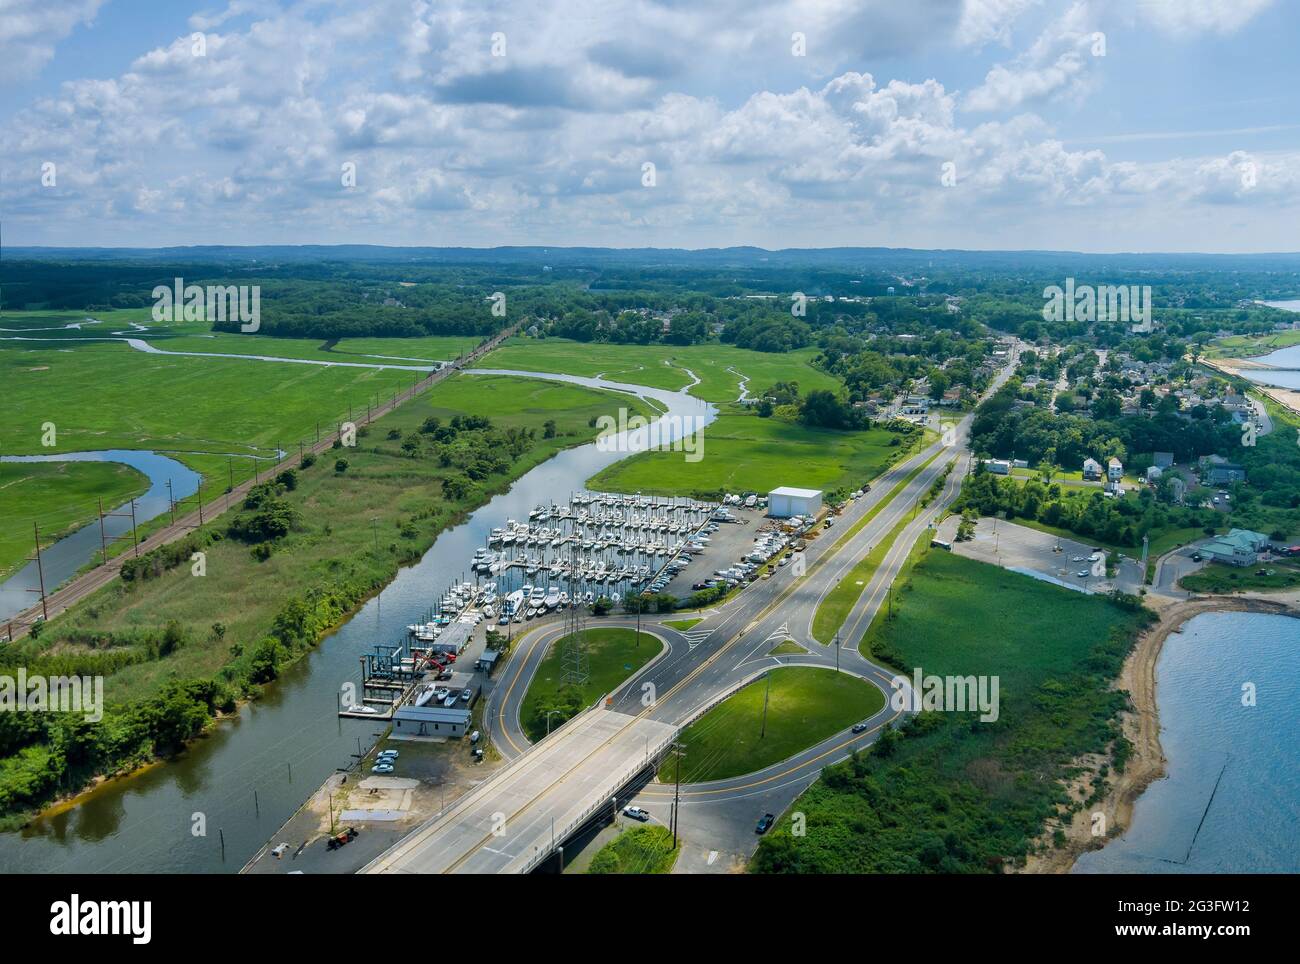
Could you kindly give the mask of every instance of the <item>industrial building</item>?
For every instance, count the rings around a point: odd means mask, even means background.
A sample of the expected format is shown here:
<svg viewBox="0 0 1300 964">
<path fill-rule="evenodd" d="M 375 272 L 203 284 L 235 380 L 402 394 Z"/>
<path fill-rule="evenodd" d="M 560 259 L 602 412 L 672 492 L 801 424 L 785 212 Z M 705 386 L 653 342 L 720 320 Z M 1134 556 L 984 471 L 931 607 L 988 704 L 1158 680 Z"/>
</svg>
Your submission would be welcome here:
<svg viewBox="0 0 1300 964">
<path fill-rule="evenodd" d="M 776 518 L 788 518 L 794 516 L 813 517 L 822 510 L 822 490 L 815 490 L 783 486 L 770 491 L 768 503 L 769 516 Z"/>
</svg>

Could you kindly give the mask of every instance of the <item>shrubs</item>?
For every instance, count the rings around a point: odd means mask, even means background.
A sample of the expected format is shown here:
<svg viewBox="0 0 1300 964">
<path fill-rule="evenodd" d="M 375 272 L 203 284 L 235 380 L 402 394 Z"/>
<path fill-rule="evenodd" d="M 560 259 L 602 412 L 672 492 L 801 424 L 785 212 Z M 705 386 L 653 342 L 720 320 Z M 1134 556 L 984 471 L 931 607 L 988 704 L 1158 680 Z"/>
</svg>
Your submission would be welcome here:
<svg viewBox="0 0 1300 964">
<path fill-rule="evenodd" d="M 263 498 L 257 508 L 250 514 L 241 514 L 231 521 L 227 530 L 231 536 L 249 543 L 259 543 L 284 538 L 295 528 L 301 524 L 301 515 L 294 506 L 282 498 L 272 496 Z"/>
<path fill-rule="evenodd" d="M 223 538 L 219 531 L 201 530 L 189 534 L 183 538 L 153 550 L 141 556 L 128 558 L 122 561 L 120 573 L 123 582 L 130 583 L 157 577 L 181 564 L 189 561 L 192 554 Z"/>
</svg>

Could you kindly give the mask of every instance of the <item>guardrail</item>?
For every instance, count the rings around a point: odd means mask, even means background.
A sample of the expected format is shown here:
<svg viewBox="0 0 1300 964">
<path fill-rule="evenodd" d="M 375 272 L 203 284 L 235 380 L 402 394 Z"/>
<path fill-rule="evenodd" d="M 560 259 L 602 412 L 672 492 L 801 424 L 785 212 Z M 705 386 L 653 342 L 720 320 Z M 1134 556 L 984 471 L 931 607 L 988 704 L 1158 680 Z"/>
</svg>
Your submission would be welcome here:
<svg viewBox="0 0 1300 964">
<path fill-rule="evenodd" d="M 650 761 L 656 759 L 676 738 L 681 728 L 675 728 L 673 732 L 656 742 L 653 752 L 647 747 L 646 755 L 638 765 L 622 770 L 614 780 L 603 785 L 604 789 L 596 795 L 596 801 L 566 823 L 556 826 L 552 843 L 538 848 L 532 856 L 526 860 L 520 869 L 520 873 L 528 873 L 542 862 L 550 857 L 558 843 L 566 839 L 613 799 L 616 791 L 630 782 L 650 765 Z"/>
</svg>

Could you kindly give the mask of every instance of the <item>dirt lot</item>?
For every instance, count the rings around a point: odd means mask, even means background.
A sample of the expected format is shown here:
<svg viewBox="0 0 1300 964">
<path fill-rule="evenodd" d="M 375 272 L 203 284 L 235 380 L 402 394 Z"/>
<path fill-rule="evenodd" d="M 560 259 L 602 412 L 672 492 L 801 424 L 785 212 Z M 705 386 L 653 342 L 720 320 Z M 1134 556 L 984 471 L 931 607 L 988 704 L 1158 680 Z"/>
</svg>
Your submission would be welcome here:
<svg viewBox="0 0 1300 964">
<path fill-rule="evenodd" d="M 334 773 L 272 838 L 246 868 L 245 873 L 354 873 L 421 823 L 442 810 L 486 778 L 499 764 L 473 762 L 467 740 L 433 743 L 408 740 L 381 741 L 377 749 L 393 749 L 399 752 L 393 775 L 371 775 L 372 758 L 366 759 L 361 772 Z M 326 846 L 329 835 L 348 827 L 356 827 L 359 835 L 345 846 L 331 852 Z M 281 842 L 289 848 L 279 859 L 270 850 Z"/>
</svg>

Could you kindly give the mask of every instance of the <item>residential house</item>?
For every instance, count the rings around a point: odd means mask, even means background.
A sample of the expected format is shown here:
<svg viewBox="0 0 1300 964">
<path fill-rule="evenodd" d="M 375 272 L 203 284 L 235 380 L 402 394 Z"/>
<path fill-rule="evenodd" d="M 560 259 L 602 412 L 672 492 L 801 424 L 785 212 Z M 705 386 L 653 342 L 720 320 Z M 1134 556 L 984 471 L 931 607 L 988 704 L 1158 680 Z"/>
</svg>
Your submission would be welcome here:
<svg viewBox="0 0 1300 964">
<path fill-rule="evenodd" d="M 1119 459 L 1115 457 L 1111 457 L 1108 461 L 1107 466 L 1107 477 L 1109 481 L 1116 482 L 1120 481 L 1123 476 L 1123 466 Z"/>
<path fill-rule="evenodd" d="M 1100 480 L 1102 473 L 1102 466 L 1095 460 L 1091 458 L 1084 459 L 1082 470 L 1082 476 L 1085 481 L 1096 481 Z"/>
</svg>

